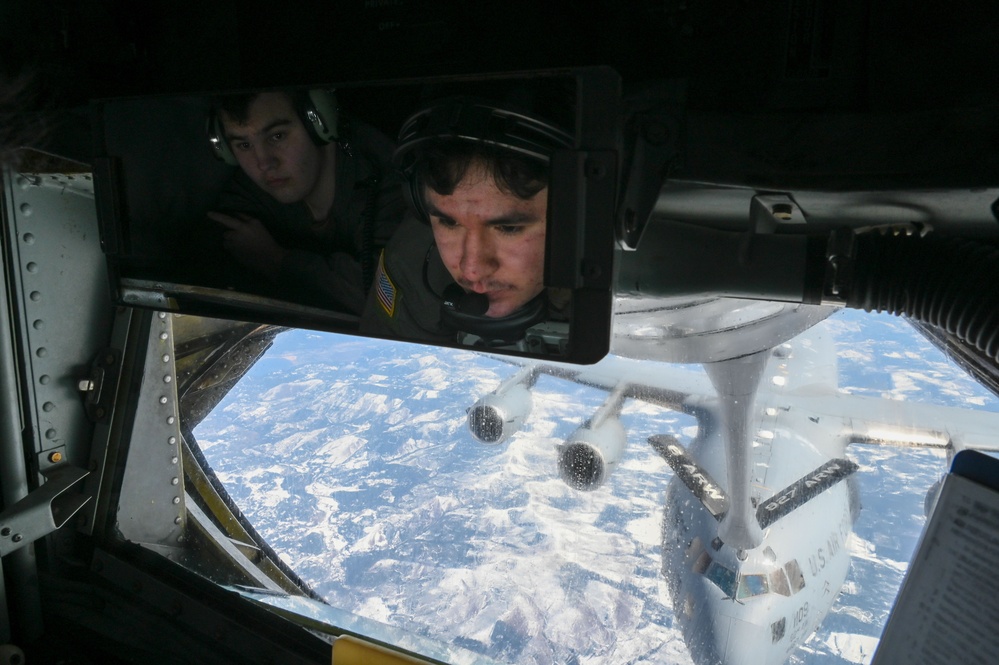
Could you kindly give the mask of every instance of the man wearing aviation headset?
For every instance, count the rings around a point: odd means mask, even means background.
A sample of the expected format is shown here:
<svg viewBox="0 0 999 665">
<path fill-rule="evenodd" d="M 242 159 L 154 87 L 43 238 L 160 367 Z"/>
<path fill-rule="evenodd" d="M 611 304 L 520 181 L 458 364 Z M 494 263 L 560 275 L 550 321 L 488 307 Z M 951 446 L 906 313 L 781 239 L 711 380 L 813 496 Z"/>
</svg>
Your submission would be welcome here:
<svg viewBox="0 0 999 665">
<path fill-rule="evenodd" d="M 538 117 L 471 98 L 455 97 L 440 101 L 412 115 L 402 127 L 394 160 L 407 179 L 407 191 L 418 220 L 407 219 L 383 252 L 361 323 L 362 332 L 417 341 L 470 344 L 496 348 L 539 349 L 522 347 L 527 331 L 559 315 L 568 298 L 544 287 L 543 278 L 548 198 L 548 167 L 552 151 L 573 146 L 571 135 Z"/>
<path fill-rule="evenodd" d="M 240 278 L 256 278 L 269 296 L 360 315 L 374 271 L 375 260 L 402 218 L 405 207 L 396 173 L 391 168 L 392 141 L 360 122 L 347 123 L 340 113 L 333 91 L 316 89 L 279 91 L 227 96 L 220 101 L 208 120 L 209 138 L 217 158 L 240 167 L 208 216 L 222 227 L 224 250 L 252 274 Z"/>
</svg>

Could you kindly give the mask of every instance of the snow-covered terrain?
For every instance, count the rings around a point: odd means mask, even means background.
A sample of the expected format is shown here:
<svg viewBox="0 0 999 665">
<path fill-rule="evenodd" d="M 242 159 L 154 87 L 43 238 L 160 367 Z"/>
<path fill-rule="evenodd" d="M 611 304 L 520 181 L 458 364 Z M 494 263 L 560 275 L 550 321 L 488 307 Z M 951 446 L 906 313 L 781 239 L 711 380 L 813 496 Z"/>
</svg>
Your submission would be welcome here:
<svg viewBox="0 0 999 665">
<path fill-rule="evenodd" d="M 605 485 L 589 494 L 571 490 L 556 475 L 554 448 L 599 407 L 605 395 L 599 391 L 543 376 L 533 391 L 534 408 L 522 431 L 499 447 L 475 445 L 465 426 L 465 409 L 513 372 L 509 364 L 468 352 L 292 331 L 286 332 L 194 433 L 206 457 L 239 506 L 284 560 L 333 606 L 501 660 L 520 663 L 687 663 L 691 659 L 674 620 L 661 572 L 660 523 L 664 493 L 673 473 L 645 441 L 652 434 L 672 434 L 685 444 L 697 430 L 692 417 L 629 401 L 620 418 L 629 435 L 626 456 Z M 922 526 L 925 491 L 946 469 L 944 454 L 930 450 L 856 446 L 848 453 L 857 463 L 863 510 L 851 539 L 852 569 L 833 609 L 820 628 L 790 659 L 796 663 L 869 663 Z M 842 312 L 826 323 L 838 338 L 841 390 L 854 394 L 999 411 L 995 400 L 900 319 Z"/>
</svg>

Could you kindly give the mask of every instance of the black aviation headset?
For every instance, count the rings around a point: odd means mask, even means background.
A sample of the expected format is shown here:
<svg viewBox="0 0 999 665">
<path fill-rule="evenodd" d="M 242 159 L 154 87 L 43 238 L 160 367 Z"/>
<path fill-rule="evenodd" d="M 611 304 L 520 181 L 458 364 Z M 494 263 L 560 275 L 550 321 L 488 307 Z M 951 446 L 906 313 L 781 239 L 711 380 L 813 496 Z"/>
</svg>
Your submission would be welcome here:
<svg viewBox="0 0 999 665">
<path fill-rule="evenodd" d="M 418 175 L 419 149 L 436 141 L 462 141 L 494 147 L 537 162 L 547 167 L 555 150 L 573 147 L 574 141 L 571 134 L 539 118 L 473 98 L 465 97 L 452 97 L 440 101 L 412 115 L 402 126 L 393 162 L 405 178 L 404 190 L 410 205 L 422 221 L 429 224 L 429 217 L 424 200 L 424 186 Z M 453 281 L 439 294 L 430 285 L 428 271 L 437 247 L 433 244 L 428 251 L 423 268 L 424 286 L 441 299 L 441 322 L 447 327 L 477 336 L 487 345 L 493 346 L 515 342 L 523 338 L 527 329 L 544 321 L 548 314 L 547 298 L 544 291 L 516 311 L 504 317 L 485 317 L 489 299 L 484 294 L 468 293 Z"/>
<path fill-rule="evenodd" d="M 311 89 L 306 93 L 288 92 L 292 104 L 302 123 L 315 145 L 322 146 L 339 140 L 339 111 L 334 90 L 324 89 Z M 207 136 L 214 155 L 220 160 L 232 166 L 239 165 L 226 137 L 219 110 L 215 108 L 209 114 L 206 125 Z M 252 99 L 252 95 L 247 95 L 247 99 Z"/>
</svg>

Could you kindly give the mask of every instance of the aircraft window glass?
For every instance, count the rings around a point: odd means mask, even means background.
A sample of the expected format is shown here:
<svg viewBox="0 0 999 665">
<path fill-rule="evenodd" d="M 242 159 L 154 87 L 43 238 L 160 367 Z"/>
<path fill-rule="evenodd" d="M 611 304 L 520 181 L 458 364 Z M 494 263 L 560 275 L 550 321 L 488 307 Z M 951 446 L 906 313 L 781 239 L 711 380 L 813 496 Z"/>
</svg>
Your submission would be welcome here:
<svg viewBox="0 0 999 665">
<path fill-rule="evenodd" d="M 770 588 L 776 593 L 785 596 L 790 596 L 791 594 L 787 576 L 783 569 L 774 570 L 770 575 Z"/>
<path fill-rule="evenodd" d="M 798 592 L 805 587 L 805 579 L 797 560 L 792 560 L 785 564 L 785 568 L 789 580 L 791 592 L 792 595 Z"/>
<path fill-rule="evenodd" d="M 736 573 L 730 569 L 716 562 L 712 562 L 708 568 L 706 573 L 706 577 L 721 589 L 725 593 L 727 597 L 735 597 L 736 587 Z"/>
<path fill-rule="evenodd" d="M 767 594 L 769 591 L 769 586 L 767 576 L 759 574 L 740 575 L 738 589 L 738 598 L 743 599 Z"/>
<path fill-rule="evenodd" d="M 755 608 L 797 594 L 813 614 L 830 617 L 802 649 L 782 640 L 805 640 L 773 615 L 759 622 L 801 663 L 847 660 L 873 649 L 924 523 L 923 498 L 948 463 L 942 450 L 850 445 L 843 454 L 861 466 L 856 473 L 814 499 L 843 505 L 801 525 L 794 510 L 765 529 L 769 551 L 750 552 L 750 562 L 787 561 L 768 575 L 743 576 L 717 562 L 735 560 L 717 536 L 719 523 L 674 475 L 668 462 L 646 442 L 655 435 L 669 435 L 723 488 L 725 475 L 714 468 L 696 415 L 664 407 L 676 401 L 675 393 L 647 389 L 647 400 L 626 398 L 617 417 L 627 443 L 615 454 L 615 421 L 579 432 L 608 401 L 608 391 L 546 373 L 506 403 L 503 421 L 520 427 L 497 444 L 479 445 L 469 432 L 465 410 L 518 374 L 519 366 L 466 350 L 442 349 L 293 330 L 280 332 L 239 381 L 214 400 L 190 438 L 237 507 L 278 557 L 338 613 L 336 623 L 366 620 L 362 633 L 395 630 L 502 662 L 640 662 L 651 653 L 669 662 L 690 662 L 678 614 L 688 613 L 694 635 L 704 635 L 698 619 L 714 611 L 704 590 L 716 585 L 732 598 L 774 591 L 746 604 Z M 766 429 L 775 433 L 774 445 L 752 449 L 771 456 L 768 474 L 786 473 L 770 490 L 781 489 L 819 466 L 822 460 L 803 462 L 803 444 L 829 443 L 842 429 L 828 424 L 841 396 L 851 398 L 850 419 L 880 422 L 891 407 L 922 401 L 935 404 L 963 427 L 973 414 L 999 411 L 996 401 L 901 319 L 844 311 L 818 325 L 823 337 L 785 355 L 787 385 L 773 390 Z M 617 465 L 601 486 L 589 491 L 574 490 L 558 477 L 557 447 L 573 436 L 599 438 Z M 699 366 L 636 361 L 623 376 L 634 382 L 672 381 L 699 391 L 708 383 Z M 823 410 L 818 416 L 780 401 L 800 393 Z M 782 449 L 795 450 L 796 469 L 777 469 L 773 457 Z M 830 558 L 827 543 L 843 535 L 840 558 Z M 840 364 L 837 371 L 829 356 L 810 357 L 819 347 L 832 349 Z M 857 498 L 862 499 L 861 520 L 849 521 Z M 215 374 L 195 368 L 191 372 L 207 379 Z M 737 611 L 741 604 L 726 601 L 725 611 Z M 213 348 L 205 358 L 226 358 Z"/>
</svg>

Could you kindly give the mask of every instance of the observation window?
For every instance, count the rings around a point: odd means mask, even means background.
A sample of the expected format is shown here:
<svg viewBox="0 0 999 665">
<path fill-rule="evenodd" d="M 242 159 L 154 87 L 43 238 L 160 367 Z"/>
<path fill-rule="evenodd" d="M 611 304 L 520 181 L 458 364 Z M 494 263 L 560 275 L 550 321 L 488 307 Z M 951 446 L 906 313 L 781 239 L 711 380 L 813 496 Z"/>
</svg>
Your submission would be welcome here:
<svg viewBox="0 0 999 665">
<path fill-rule="evenodd" d="M 210 344 L 181 339 L 177 381 L 190 391 L 180 397 L 186 441 L 198 466 L 214 477 L 221 496 L 253 530 L 237 539 L 258 560 L 269 554 L 320 601 L 281 600 L 282 608 L 452 662 L 640 661 L 645 653 L 685 653 L 685 639 L 710 639 L 685 635 L 673 617 L 708 610 L 695 586 L 660 582 L 685 570 L 703 574 L 731 598 L 786 597 L 802 590 L 813 573 L 808 557 L 822 544 L 801 540 L 816 529 L 800 529 L 785 542 L 767 541 L 765 558 L 788 561 L 768 574 L 741 574 L 711 559 L 727 546 L 717 538 L 717 523 L 645 440 L 656 434 L 671 434 L 699 464 L 705 452 L 696 410 L 684 411 L 673 392 L 657 391 L 656 380 L 705 391 L 704 405 L 714 396 L 700 366 L 623 360 L 626 380 L 651 384 L 625 400 L 619 416 L 628 444 L 603 485 L 589 492 L 576 491 L 558 479 L 555 450 L 604 404 L 608 393 L 597 386 L 549 374 L 540 374 L 530 388 L 531 406 L 517 430 L 498 445 L 480 446 L 469 433 L 465 411 L 517 372 L 510 362 L 465 350 L 435 348 L 295 330 L 272 330 L 253 344 L 237 342 L 257 326 L 213 328 Z M 804 379 L 833 386 L 829 392 L 801 391 L 822 407 L 822 427 L 841 398 L 861 399 L 878 418 L 899 405 L 925 400 L 959 423 L 999 412 L 996 400 L 901 319 L 842 311 L 816 326 L 808 352 L 834 353 L 807 375 L 793 364 L 812 362 L 793 338 L 774 360 L 786 364 L 787 387 L 774 395 L 793 395 Z M 879 634 L 905 571 L 878 561 L 908 561 L 922 528 L 924 494 L 947 467 L 943 450 L 848 445 L 843 454 L 861 463 L 853 481 L 866 518 L 852 525 L 855 546 L 840 549 L 868 553 L 852 560 L 843 579 L 828 579 L 835 605 L 821 611 L 865 618 L 855 630 L 859 637 Z M 821 431 L 814 421 L 792 438 L 782 439 L 806 406 L 773 402 L 765 427 L 779 439 L 759 454 L 806 443 Z M 807 650 L 791 651 L 801 663 L 848 655 L 830 635 L 843 626 L 821 623 Z M 208 557 L 196 567 L 226 585 L 232 580 Z M 787 638 L 779 621 L 769 626 L 775 641 Z M 865 591 L 861 594 L 834 594 L 846 583 Z M 783 517 L 766 530 L 768 540 L 783 527 Z M 689 547 L 664 547 L 665 537 Z M 199 486 L 185 477 L 189 495 Z M 723 488 L 723 473 L 710 472 Z"/>
</svg>

